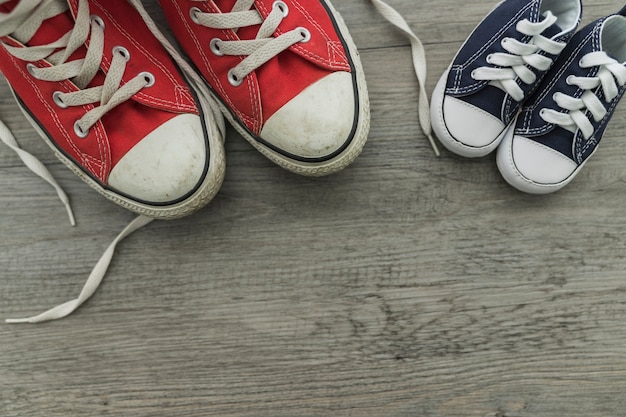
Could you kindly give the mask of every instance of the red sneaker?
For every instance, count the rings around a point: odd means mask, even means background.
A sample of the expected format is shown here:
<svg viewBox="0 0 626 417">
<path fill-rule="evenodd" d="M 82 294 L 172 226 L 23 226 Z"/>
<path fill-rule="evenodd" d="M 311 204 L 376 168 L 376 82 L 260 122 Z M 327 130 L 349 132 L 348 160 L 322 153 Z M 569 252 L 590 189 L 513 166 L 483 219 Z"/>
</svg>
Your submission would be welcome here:
<svg viewBox="0 0 626 417">
<path fill-rule="evenodd" d="M 0 1 L 0 69 L 7 79 L 21 109 L 60 160 L 102 195 L 128 209 L 155 218 L 175 218 L 189 214 L 209 202 L 221 185 L 225 166 L 220 132 L 211 107 L 195 85 L 188 80 L 133 7 L 125 0 L 60 0 L 52 1 L 30 0 Z"/>
<path fill-rule="evenodd" d="M 320 176 L 338 171 L 350 164 L 363 149 L 369 129 L 369 104 L 363 71 L 357 50 L 342 19 L 328 0 L 279 0 L 158 0 L 176 39 L 207 82 L 226 117 L 252 145 L 275 163 L 298 174 Z"/>
</svg>

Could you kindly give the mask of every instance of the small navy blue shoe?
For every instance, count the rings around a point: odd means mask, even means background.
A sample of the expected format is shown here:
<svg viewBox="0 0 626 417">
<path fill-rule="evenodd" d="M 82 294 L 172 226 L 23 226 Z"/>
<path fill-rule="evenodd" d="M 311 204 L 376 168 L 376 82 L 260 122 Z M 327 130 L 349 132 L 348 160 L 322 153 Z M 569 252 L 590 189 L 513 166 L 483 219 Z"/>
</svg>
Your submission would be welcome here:
<svg viewBox="0 0 626 417">
<path fill-rule="evenodd" d="M 505 180 L 514 187 L 527 193 L 544 194 L 556 191 L 564 187 L 574 178 L 596 150 L 607 125 L 626 89 L 626 7 L 617 14 L 602 18 L 585 27 L 574 36 L 536 91 L 525 103 L 516 121 L 515 128 L 508 131 L 497 153 L 498 167 Z"/>
<path fill-rule="evenodd" d="M 554 61 L 561 53 L 579 25 L 582 13 L 581 0 L 504 0 L 497 5 L 476 28 L 461 48 L 448 69 L 442 76 L 433 93 L 431 105 L 431 120 L 434 132 L 443 145 L 451 151 L 464 157 L 480 157 L 488 154 L 498 146 L 505 133 L 512 125 L 523 101 L 532 93 Z"/>
</svg>

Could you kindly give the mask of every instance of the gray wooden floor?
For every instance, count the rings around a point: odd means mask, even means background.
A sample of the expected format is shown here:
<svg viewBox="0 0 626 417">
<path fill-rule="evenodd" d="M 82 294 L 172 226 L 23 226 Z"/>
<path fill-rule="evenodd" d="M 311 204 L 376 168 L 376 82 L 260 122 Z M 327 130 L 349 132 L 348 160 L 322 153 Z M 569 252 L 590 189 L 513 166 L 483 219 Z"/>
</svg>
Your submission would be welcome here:
<svg viewBox="0 0 626 417">
<path fill-rule="evenodd" d="M 292 416 L 375 417 L 592 417 L 625 416 L 626 399 L 626 105 L 619 108 L 596 155 L 570 187 L 552 196 L 527 196 L 508 187 L 498 174 L 493 156 L 469 161 L 446 152 L 437 160 L 417 124 L 417 92 L 407 40 L 380 18 L 368 0 L 335 1 L 362 52 L 372 102 L 372 129 L 367 147 L 354 165 L 332 177 L 313 179 L 297 177 L 269 163 L 230 128 L 227 143 L 227 176 L 221 192 L 205 210 L 184 220 L 154 223 L 124 241 L 99 292 L 68 319 L 39 325 L 0 325 L 0 416 L 159 416 L 282 417 Z M 53 190 L 30 173 L 7 147 L 0 147 L 0 318 L 32 315 L 75 296 L 101 253 L 134 215 L 104 200 L 56 161 L 16 108 L 5 84 L 0 87 L 0 114 L 26 148 L 44 160 L 71 197 L 79 225 L 71 228 Z M 429 59 L 428 92 L 467 35 L 496 0 L 389 0 L 406 18 L 425 43 Z M 620 2 L 586 1 L 584 23 L 619 9 Z"/>
</svg>

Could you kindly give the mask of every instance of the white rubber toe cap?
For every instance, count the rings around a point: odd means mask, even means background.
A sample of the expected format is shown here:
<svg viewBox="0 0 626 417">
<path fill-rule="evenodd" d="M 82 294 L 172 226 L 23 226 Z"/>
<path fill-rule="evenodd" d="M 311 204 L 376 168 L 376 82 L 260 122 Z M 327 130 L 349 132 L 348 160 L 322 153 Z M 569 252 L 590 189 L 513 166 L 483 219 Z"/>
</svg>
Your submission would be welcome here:
<svg viewBox="0 0 626 417">
<path fill-rule="evenodd" d="M 443 109 L 445 124 L 451 136 L 457 141 L 466 146 L 473 148 L 483 148 L 488 147 L 498 140 L 500 136 L 506 127 L 502 121 L 485 111 L 454 97 L 447 96 L 444 100 L 444 105 Z"/>
<path fill-rule="evenodd" d="M 349 138 L 355 121 L 355 96 L 352 75 L 346 72 L 336 72 L 325 77 L 308 87 L 285 105 L 269 118 L 260 134 L 261 138 L 277 148 L 299 157 L 306 158 L 322 158 L 332 154 L 341 148 Z"/>
<path fill-rule="evenodd" d="M 500 171 L 505 180 L 520 191 L 535 194 L 545 194 L 557 191 L 569 183 L 574 177 L 580 167 L 574 161 L 562 154 L 546 146 L 521 136 L 506 137 L 498 152 L 497 164 Z"/>
<path fill-rule="evenodd" d="M 200 116 L 184 114 L 177 116 L 160 126 L 143 139 L 125 155 L 111 171 L 108 182 L 111 187 L 127 195 L 131 198 L 152 203 L 164 203 L 174 201 L 183 197 L 195 189 L 202 180 L 208 156 Z"/>
<path fill-rule="evenodd" d="M 551 185 L 558 184 L 568 179 L 574 172 L 578 166 L 574 161 L 562 154 L 546 146 L 521 136 L 514 136 L 512 146 L 513 163 L 521 175 L 529 180 L 538 184 Z"/>
</svg>

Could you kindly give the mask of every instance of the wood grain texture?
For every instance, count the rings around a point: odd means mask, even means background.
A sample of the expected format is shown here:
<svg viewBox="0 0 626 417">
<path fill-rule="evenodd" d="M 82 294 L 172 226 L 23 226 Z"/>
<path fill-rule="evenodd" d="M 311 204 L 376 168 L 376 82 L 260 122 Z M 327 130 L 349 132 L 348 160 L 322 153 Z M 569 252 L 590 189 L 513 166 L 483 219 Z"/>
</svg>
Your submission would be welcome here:
<svg viewBox="0 0 626 417">
<path fill-rule="evenodd" d="M 123 241 L 100 291 L 75 314 L 61 321 L 32 326 L 0 324 L 0 415 L 8 417 L 131 416 L 228 417 L 562 417 L 620 417 L 626 409 L 626 151 L 626 107 L 621 104 L 596 155 L 572 185 L 554 195 L 535 197 L 515 192 L 499 177 L 493 156 L 470 161 L 445 152 L 439 160 L 433 156 L 417 122 L 417 90 L 407 41 L 382 20 L 368 1 L 336 1 L 361 51 L 372 102 L 372 130 L 363 154 L 351 167 L 333 177 L 310 179 L 294 176 L 269 163 L 230 128 L 227 143 L 227 174 L 223 188 L 211 205 L 194 216 L 171 222 L 156 222 Z M 53 190 L 32 175 L 6 147 L 0 148 L 0 314 L 2 318 L 34 314 L 75 296 L 101 253 L 133 215 L 101 198 L 54 159 L 13 103 L 5 83 L 0 88 L 0 117 L 11 127 L 22 145 L 45 161 L 71 197 L 79 226 L 71 228 Z M 406 18 L 425 43 L 429 59 L 429 92 L 467 35 L 495 1 L 389 0 Z M 619 9 L 615 2 L 586 1 L 584 23 Z"/>
</svg>

